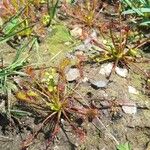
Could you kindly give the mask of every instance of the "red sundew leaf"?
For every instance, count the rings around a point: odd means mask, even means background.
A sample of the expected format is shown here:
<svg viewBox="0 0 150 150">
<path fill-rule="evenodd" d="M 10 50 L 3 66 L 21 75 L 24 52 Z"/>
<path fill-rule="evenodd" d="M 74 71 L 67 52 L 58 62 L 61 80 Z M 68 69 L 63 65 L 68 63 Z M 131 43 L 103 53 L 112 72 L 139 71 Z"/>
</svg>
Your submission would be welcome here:
<svg viewBox="0 0 150 150">
<path fill-rule="evenodd" d="M 61 61 L 59 65 L 59 67 L 63 72 L 64 70 L 67 66 L 71 64 L 71 62 L 70 58 L 66 58 L 62 60 Z"/>
<path fill-rule="evenodd" d="M 43 64 L 39 71 L 38 77 L 41 81 L 43 79 L 45 75 L 45 70 L 46 66 L 47 65 Z"/>
<path fill-rule="evenodd" d="M 21 146 L 21 150 L 25 150 L 31 145 L 34 138 L 35 138 L 34 135 L 30 134 L 26 140 L 22 141 Z"/>
<path fill-rule="evenodd" d="M 35 76 L 34 68 L 30 67 L 27 67 L 25 71 L 31 78 L 34 78 Z"/>
<path fill-rule="evenodd" d="M 56 125 L 54 130 L 50 138 L 47 140 L 46 145 L 46 150 L 50 145 L 51 143 L 59 132 L 60 131 L 60 127 L 57 125 Z"/>
<path fill-rule="evenodd" d="M 10 4 L 10 1 L 8 0 L 3 0 L 3 4 L 4 8 L 8 8 Z"/>
<path fill-rule="evenodd" d="M 57 87 L 58 91 L 60 92 L 64 92 L 65 90 L 65 85 L 63 83 L 59 83 Z"/>
<path fill-rule="evenodd" d="M 76 54 L 77 57 L 80 62 L 86 62 L 88 59 L 88 57 L 84 54 Z"/>
<path fill-rule="evenodd" d="M 77 128 L 75 131 L 75 132 L 78 137 L 81 143 L 82 142 L 84 141 L 86 136 L 86 132 L 81 129 Z"/>
<path fill-rule="evenodd" d="M 3 11 L 1 10 L 5 9 L 5 7 L 1 1 L 0 4 L 0 10 Z"/>
</svg>

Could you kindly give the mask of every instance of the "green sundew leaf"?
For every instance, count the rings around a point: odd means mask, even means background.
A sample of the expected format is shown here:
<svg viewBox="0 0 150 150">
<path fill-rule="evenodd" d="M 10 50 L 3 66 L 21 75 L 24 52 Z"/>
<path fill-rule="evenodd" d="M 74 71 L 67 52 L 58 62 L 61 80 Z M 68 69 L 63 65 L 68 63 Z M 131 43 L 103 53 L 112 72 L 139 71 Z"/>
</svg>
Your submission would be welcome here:
<svg viewBox="0 0 150 150">
<path fill-rule="evenodd" d="M 41 0 L 40 3 L 42 4 L 46 3 L 46 0 Z"/>
<path fill-rule="evenodd" d="M 48 87 L 48 91 L 51 92 L 55 91 L 54 90 L 54 86 L 49 85 Z"/>
<path fill-rule="evenodd" d="M 136 49 L 130 49 L 128 52 L 129 55 L 135 57 L 138 55 L 138 50 Z"/>
<path fill-rule="evenodd" d="M 17 35 L 19 36 L 25 36 L 29 37 L 33 31 L 32 28 L 26 28 L 28 29 L 24 30 Z M 25 18 L 21 24 L 21 27 L 22 29 L 28 27 L 29 27 L 29 20 L 26 19 Z"/>
<path fill-rule="evenodd" d="M 49 106 L 51 110 L 55 111 L 59 111 L 61 108 L 61 103 L 47 103 L 47 106 Z"/>
<path fill-rule="evenodd" d="M 120 144 L 117 146 L 117 150 L 131 150 L 131 148 L 128 142 L 124 143 L 126 144 Z"/>
<path fill-rule="evenodd" d="M 51 19 L 49 15 L 44 15 L 42 18 L 42 22 L 45 26 L 49 23 L 50 19 Z"/>
</svg>

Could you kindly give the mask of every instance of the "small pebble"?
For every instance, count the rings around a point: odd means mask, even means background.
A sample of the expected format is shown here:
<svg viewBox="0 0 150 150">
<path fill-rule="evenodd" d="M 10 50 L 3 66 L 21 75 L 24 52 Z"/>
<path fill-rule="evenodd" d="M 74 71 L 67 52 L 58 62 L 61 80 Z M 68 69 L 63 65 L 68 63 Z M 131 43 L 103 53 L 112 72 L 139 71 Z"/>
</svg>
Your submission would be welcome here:
<svg viewBox="0 0 150 150">
<path fill-rule="evenodd" d="M 100 80 L 96 81 L 94 80 L 90 80 L 91 85 L 96 88 L 106 88 L 107 84 L 108 86 L 108 81 Z"/>
<path fill-rule="evenodd" d="M 126 68 L 122 68 L 116 67 L 115 70 L 116 73 L 120 76 L 124 78 L 127 77 L 128 73 L 128 70 Z"/>
<path fill-rule="evenodd" d="M 82 51 L 76 51 L 75 53 L 76 57 L 78 55 L 84 55 L 84 52 Z"/>
<path fill-rule="evenodd" d="M 87 82 L 88 80 L 89 82 L 89 78 L 88 77 L 84 77 L 82 80 L 83 83 Z"/>
<path fill-rule="evenodd" d="M 134 87 L 130 86 L 128 86 L 128 89 L 129 93 L 134 94 L 139 94 L 139 90 L 138 92 Z"/>
<path fill-rule="evenodd" d="M 113 63 L 106 63 L 101 65 L 101 70 L 100 68 L 99 74 L 106 75 L 104 76 L 109 76 L 111 72 L 113 67 Z"/>
<path fill-rule="evenodd" d="M 75 37 L 76 38 L 80 37 L 81 35 L 82 37 L 82 28 L 78 27 L 76 27 L 70 31 L 71 36 Z"/>
<path fill-rule="evenodd" d="M 97 40 L 97 33 L 94 29 L 93 31 L 90 35 L 91 38 Z"/>
<path fill-rule="evenodd" d="M 66 77 L 67 81 L 73 81 L 80 77 L 80 73 L 78 69 L 76 68 L 70 68 L 68 72 L 66 73 Z"/>
<path fill-rule="evenodd" d="M 122 110 L 127 114 L 136 114 L 137 112 L 137 108 L 135 103 L 131 102 L 127 103 L 127 104 L 122 106 Z"/>
</svg>

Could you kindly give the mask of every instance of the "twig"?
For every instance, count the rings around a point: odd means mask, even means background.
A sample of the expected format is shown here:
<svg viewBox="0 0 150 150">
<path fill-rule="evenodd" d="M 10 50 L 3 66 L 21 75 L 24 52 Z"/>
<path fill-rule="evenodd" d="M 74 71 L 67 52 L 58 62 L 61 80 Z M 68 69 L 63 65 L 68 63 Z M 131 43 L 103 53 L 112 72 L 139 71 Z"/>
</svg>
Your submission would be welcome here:
<svg viewBox="0 0 150 150">
<path fill-rule="evenodd" d="M 119 141 L 113 136 L 103 123 L 97 116 L 96 118 L 98 121 L 102 126 L 105 130 L 107 134 L 111 139 L 115 141 L 116 145 L 119 145 Z M 94 126 L 97 126 L 94 124 L 93 122 Z M 97 127 L 100 131 L 101 131 L 101 130 Z"/>
</svg>

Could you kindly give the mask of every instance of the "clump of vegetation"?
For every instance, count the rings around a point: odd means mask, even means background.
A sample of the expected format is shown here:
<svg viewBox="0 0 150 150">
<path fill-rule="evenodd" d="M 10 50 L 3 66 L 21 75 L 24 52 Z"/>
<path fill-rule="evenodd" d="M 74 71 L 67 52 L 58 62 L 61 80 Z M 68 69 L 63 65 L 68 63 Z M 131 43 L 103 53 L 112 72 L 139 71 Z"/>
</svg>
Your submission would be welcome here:
<svg viewBox="0 0 150 150">
<path fill-rule="evenodd" d="M 5 0 L 1 2 L 0 7 L 1 5 L 0 9 L 1 13 L 0 16 L 3 22 L 3 23 L 0 29 L 1 36 L 0 37 L 0 41 L 13 41 L 14 43 L 18 41 L 18 39 L 22 38 L 23 37 L 28 37 L 32 36 L 37 37 L 41 37 L 45 36 L 46 32 L 46 28 L 45 27 L 49 26 L 56 13 L 57 8 L 59 0 L 56 1 L 58 2 L 44 1 L 38 1 L 20 0 L 22 1 L 15 0 L 9 1 Z"/>
<path fill-rule="evenodd" d="M 17 99 L 21 102 L 27 104 L 26 107 L 28 107 L 42 117 L 42 122 L 40 126 L 37 130 L 31 137 L 24 141 L 23 146 L 24 147 L 28 147 L 32 142 L 36 136 L 37 136 L 41 129 L 44 129 L 45 126 L 50 125 L 49 132 L 49 137 L 51 141 L 55 136 L 59 129 L 61 124 L 61 120 L 64 119 L 73 129 L 78 134 L 81 139 L 84 134 L 85 134 L 83 130 L 82 129 L 78 127 L 77 123 L 75 120 L 80 117 L 83 118 L 90 118 L 90 121 L 91 120 L 99 114 L 98 110 L 91 108 L 87 107 L 83 108 L 84 105 L 78 106 L 77 108 L 76 104 L 78 103 L 80 104 L 78 99 L 74 96 L 74 88 L 68 87 L 65 77 L 62 71 L 65 69 L 65 62 L 58 70 L 55 68 L 51 68 L 50 71 L 42 71 L 40 72 L 40 76 L 37 80 L 33 71 L 30 71 L 30 75 L 29 76 L 26 80 L 22 80 L 20 83 L 19 87 L 22 87 L 21 88 L 16 94 Z"/>
<path fill-rule="evenodd" d="M 0 72 L 0 96 L 5 97 L 1 100 L 6 104 L 3 107 L 3 113 L 0 109 L 0 113 L 2 113 L 6 115 L 6 116 L 8 115 L 10 119 L 12 114 L 13 116 L 13 113 L 17 113 L 18 112 L 17 110 L 13 110 L 13 105 L 12 98 L 13 92 L 17 90 L 17 87 L 14 81 L 14 78 L 19 76 L 21 77 L 26 76 L 26 73 L 23 72 L 23 68 L 27 65 L 27 59 L 29 56 L 29 52 L 32 48 L 34 44 L 34 40 L 32 40 L 27 43 L 23 45 L 23 46 L 16 50 L 16 53 L 14 58 L 10 64 L 9 65 L 5 63 L 5 59 L 4 61 L 2 57 L 1 59 Z"/>
<path fill-rule="evenodd" d="M 91 27 L 96 27 L 101 28 L 103 23 L 99 21 L 99 15 L 101 11 L 105 8 L 105 5 L 102 4 L 104 3 L 97 0 L 92 0 L 94 1 L 88 0 L 80 2 L 76 2 L 76 4 L 69 4 L 67 3 L 62 6 L 63 11 L 70 17 L 73 18 L 73 25 L 74 23 L 78 23 L 80 24 L 84 27 L 93 28 Z"/>
<path fill-rule="evenodd" d="M 65 6 L 65 10 L 69 16 L 72 16 L 75 20 L 81 22 L 79 23 L 84 23 L 85 25 L 90 26 L 94 25 L 94 23 L 96 19 L 96 8 L 98 7 L 97 3 L 98 5 L 98 1 L 96 0 L 93 1 L 87 0 L 84 2 L 75 4 L 75 5 L 66 4 Z"/>
<path fill-rule="evenodd" d="M 112 24 L 110 27 L 110 40 L 105 40 L 105 39 L 99 42 L 94 40 L 95 44 L 99 46 L 101 50 L 99 55 L 94 55 L 96 56 L 92 57 L 92 60 L 102 63 L 103 62 L 110 61 L 114 62 L 114 65 L 112 71 L 113 71 L 115 67 L 119 64 L 122 66 L 126 66 L 126 67 L 130 68 L 130 62 L 132 65 L 135 61 L 136 63 L 138 59 L 142 57 L 140 53 L 139 48 L 145 44 L 150 40 L 148 39 L 138 42 L 138 44 L 134 45 L 132 43 L 136 39 L 132 39 L 130 35 L 131 33 L 131 31 L 129 27 L 127 26 L 121 27 L 117 30 L 119 30 L 119 33 L 113 31 L 113 22 L 112 20 Z"/>
<path fill-rule="evenodd" d="M 97 66 L 92 64 L 94 62 L 102 63 L 107 62 L 113 62 L 113 67 L 108 78 L 109 80 L 116 66 L 129 69 L 134 65 L 138 70 L 143 71 L 144 68 L 140 69 L 136 63 L 144 60 L 140 50 L 142 46 L 148 43 L 150 39 L 146 39 L 146 36 L 141 36 L 137 38 L 136 33 L 132 30 L 132 26 L 126 25 L 126 17 L 122 18 L 123 15 L 131 14 L 136 17 L 135 21 L 140 21 L 140 25 L 144 25 L 148 26 L 149 22 L 149 2 L 145 0 L 140 0 L 136 3 L 128 0 L 123 0 L 115 3 L 111 1 L 111 9 L 113 6 L 113 11 L 103 11 L 109 5 L 108 1 L 89 0 L 79 1 L 70 0 L 68 1 L 52 0 L 2 0 L 0 3 L 0 44 L 8 44 L 15 49 L 15 57 L 10 64 L 6 64 L 2 56 L 0 60 L 0 96 L 2 104 L 0 100 L 0 116 L 6 117 L 9 123 L 14 123 L 14 125 L 22 123 L 19 119 L 21 117 L 29 116 L 29 120 L 34 117 L 37 127 L 31 131 L 31 133 L 22 143 L 22 148 L 25 149 L 31 145 L 40 132 L 43 132 L 48 144 L 53 141 L 60 129 L 67 126 L 74 133 L 78 135 L 81 140 L 85 137 L 86 132 L 82 124 L 83 121 L 90 121 L 99 131 L 99 123 L 110 138 L 115 142 L 115 146 L 117 150 L 131 150 L 130 143 L 120 144 L 112 134 L 114 131 L 109 131 L 100 119 L 100 114 L 110 116 L 113 121 L 121 117 L 119 111 L 124 111 L 123 106 L 132 107 L 136 109 L 148 109 L 148 106 L 141 106 L 134 104 L 118 100 L 117 98 L 113 99 L 103 99 L 92 96 L 93 93 L 89 94 L 89 101 L 84 100 L 84 96 L 80 95 L 77 89 L 81 83 L 92 88 L 92 81 L 100 86 L 92 90 L 100 90 L 108 87 L 100 85 L 111 83 L 96 80 L 91 77 L 85 77 L 84 73 L 90 74 L 91 68 L 86 72 L 84 66 L 87 62 L 87 53 L 91 57 L 88 62 L 90 67 Z M 33 64 L 28 64 L 28 59 L 30 56 L 30 52 L 33 48 L 38 49 L 39 47 L 38 43 L 40 37 L 45 37 L 47 28 L 52 26 L 57 10 L 58 6 L 60 8 L 59 15 L 65 15 L 60 12 L 66 13 L 68 18 L 72 21 L 71 25 L 77 25 L 77 29 L 79 28 L 83 35 L 81 39 L 86 38 L 83 43 L 76 49 L 75 53 L 69 53 L 67 58 L 63 59 L 58 66 L 54 67 L 49 64 L 34 68 Z M 69 38 L 66 39 L 61 32 L 57 32 L 58 28 L 50 35 L 61 36 L 53 43 L 48 43 L 55 47 L 55 43 L 60 45 L 60 50 L 62 45 L 69 46 L 74 39 L 69 40 L 70 36 L 68 31 Z M 149 73 L 142 72 L 146 77 L 144 91 L 149 97 L 150 83 L 150 77 Z M 77 71 L 77 78 L 72 81 L 67 80 L 66 75 L 75 75 L 71 71 L 75 68 Z M 55 59 L 61 52 L 62 50 L 55 56 L 50 60 Z M 46 50 L 41 48 L 43 54 Z M 104 93 L 105 97 L 110 97 Z M 46 47 L 47 52 L 50 48 Z M 93 34 L 89 35 L 92 30 Z M 102 17 L 99 15 L 102 12 Z M 60 41 L 61 37 L 64 40 Z M 92 52 L 94 48 L 95 53 Z M 108 92 L 104 90 L 101 92 Z M 58 27 L 60 22 L 58 21 Z M 74 32 L 78 32 L 76 29 Z M 124 10 L 122 11 L 122 6 Z"/>
<path fill-rule="evenodd" d="M 133 15 L 134 13 L 134 17 L 135 17 L 136 14 L 137 18 L 134 18 L 133 18 L 133 22 L 138 23 L 140 22 L 141 27 L 142 26 L 146 26 L 148 27 L 150 23 L 150 1 L 146 0 L 139 0 L 135 1 L 127 0 L 121 0 L 121 3 L 122 1 L 124 8 L 125 6 L 125 12 L 124 10 L 122 14 L 127 15 Z"/>
<path fill-rule="evenodd" d="M 11 18 L 10 19 L 8 22 L 6 22 L 1 26 L 0 31 L 1 34 L 0 39 L 0 43 L 2 43 L 6 42 L 11 46 L 13 47 L 19 43 L 19 36 L 23 36 L 24 32 L 26 35 L 30 35 L 30 33 L 29 33 L 31 29 L 34 26 L 28 26 L 27 24 L 27 26 L 23 23 L 25 23 L 23 19 L 22 21 L 19 17 L 21 14 L 23 10 L 20 11 L 20 12 Z"/>
</svg>

